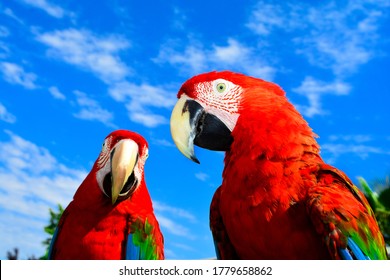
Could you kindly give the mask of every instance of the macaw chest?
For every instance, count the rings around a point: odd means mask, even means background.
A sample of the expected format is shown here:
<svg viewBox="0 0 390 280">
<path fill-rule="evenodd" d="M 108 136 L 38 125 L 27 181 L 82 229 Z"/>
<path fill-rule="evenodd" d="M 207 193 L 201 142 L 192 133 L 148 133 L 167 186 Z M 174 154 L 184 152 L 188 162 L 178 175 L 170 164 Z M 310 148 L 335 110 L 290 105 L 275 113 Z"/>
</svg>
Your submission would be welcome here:
<svg viewBox="0 0 390 280">
<path fill-rule="evenodd" d="M 279 201 L 270 199 L 264 199 L 260 201 L 251 196 L 245 198 L 241 198 L 236 195 L 226 192 L 221 196 L 220 207 L 221 215 L 229 237 L 238 255 L 243 259 L 328 259 L 329 255 L 323 242 L 316 232 L 306 211 L 306 207 L 303 201 L 296 201 L 290 204 L 284 204 Z"/>
<path fill-rule="evenodd" d="M 70 213 L 66 218 L 60 233 L 59 233 L 55 248 L 55 254 L 56 258 L 67 259 L 122 259 L 125 255 L 124 249 L 126 245 L 128 233 L 128 223 L 126 216 L 114 215 L 107 215 L 102 217 L 98 217 L 97 213 L 81 215 L 80 213 L 76 214 Z"/>
</svg>

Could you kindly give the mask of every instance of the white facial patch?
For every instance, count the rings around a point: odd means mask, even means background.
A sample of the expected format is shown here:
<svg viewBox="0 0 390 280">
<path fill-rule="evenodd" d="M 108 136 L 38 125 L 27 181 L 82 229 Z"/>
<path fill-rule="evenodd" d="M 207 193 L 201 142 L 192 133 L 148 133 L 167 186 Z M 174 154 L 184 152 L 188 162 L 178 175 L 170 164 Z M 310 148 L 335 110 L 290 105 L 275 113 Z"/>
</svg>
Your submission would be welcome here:
<svg viewBox="0 0 390 280">
<path fill-rule="evenodd" d="M 231 82 L 224 79 L 218 79 L 211 82 L 200 83 L 196 84 L 195 89 L 198 92 L 197 99 L 202 106 L 206 112 L 214 115 L 220 119 L 229 129 L 231 131 L 233 130 L 237 121 L 239 115 L 238 110 L 240 101 L 241 91 L 242 91 L 241 87 Z"/>
</svg>

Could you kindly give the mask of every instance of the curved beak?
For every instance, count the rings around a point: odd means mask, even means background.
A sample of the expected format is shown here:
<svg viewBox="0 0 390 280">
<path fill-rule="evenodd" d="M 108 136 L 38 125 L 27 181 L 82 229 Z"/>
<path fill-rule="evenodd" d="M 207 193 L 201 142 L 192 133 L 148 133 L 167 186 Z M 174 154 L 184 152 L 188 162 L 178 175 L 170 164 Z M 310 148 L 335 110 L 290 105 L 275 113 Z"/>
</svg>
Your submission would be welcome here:
<svg viewBox="0 0 390 280">
<path fill-rule="evenodd" d="M 133 140 L 125 139 L 118 142 L 114 148 L 111 154 L 111 172 L 112 180 L 111 178 L 112 185 L 111 192 L 112 204 L 114 204 L 118 198 L 129 177 L 133 172 L 137 161 L 138 153 L 138 146 Z"/>
<path fill-rule="evenodd" d="M 172 112 L 170 123 L 171 134 L 174 142 L 177 147 L 182 154 L 193 161 L 199 164 L 199 161 L 196 157 L 194 151 L 194 145 L 211 150 L 222 151 L 228 150 L 233 140 L 230 130 L 222 121 L 212 114 L 206 112 L 204 108 L 196 101 L 183 94 L 176 104 Z"/>
<path fill-rule="evenodd" d="M 171 135 L 173 139 L 176 146 L 183 155 L 197 163 L 199 162 L 194 153 L 194 147 L 193 143 L 195 136 L 195 132 L 194 127 L 196 126 L 195 122 L 198 115 L 202 113 L 202 108 L 199 104 L 199 108 L 192 108 L 190 113 L 190 104 L 192 104 L 192 107 L 196 106 L 196 102 L 190 99 L 186 95 L 182 95 L 173 109 L 170 121 L 170 125 Z"/>
</svg>

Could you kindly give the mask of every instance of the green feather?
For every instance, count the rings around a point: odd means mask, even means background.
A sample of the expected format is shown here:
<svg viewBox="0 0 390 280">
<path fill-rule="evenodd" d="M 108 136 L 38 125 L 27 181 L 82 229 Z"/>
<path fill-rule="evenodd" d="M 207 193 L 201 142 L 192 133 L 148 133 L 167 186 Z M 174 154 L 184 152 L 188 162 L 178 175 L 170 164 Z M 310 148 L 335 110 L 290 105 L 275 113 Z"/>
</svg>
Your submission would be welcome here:
<svg viewBox="0 0 390 280">
<path fill-rule="evenodd" d="M 140 248 L 140 259 L 145 260 L 154 260 L 158 259 L 157 253 L 156 246 L 153 234 L 153 226 L 149 223 L 147 218 L 143 224 L 139 219 L 133 224 L 132 241 L 134 245 Z"/>
</svg>

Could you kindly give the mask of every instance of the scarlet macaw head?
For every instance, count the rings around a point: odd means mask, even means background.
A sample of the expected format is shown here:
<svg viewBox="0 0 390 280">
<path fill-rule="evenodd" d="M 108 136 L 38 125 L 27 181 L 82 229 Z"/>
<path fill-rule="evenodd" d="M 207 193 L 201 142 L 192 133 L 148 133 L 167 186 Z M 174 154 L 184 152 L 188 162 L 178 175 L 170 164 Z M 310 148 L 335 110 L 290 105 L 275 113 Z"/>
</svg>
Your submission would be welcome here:
<svg viewBox="0 0 390 280">
<path fill-rule="evenodd" d="M 221 72 L 211 72 L 198 75 L 191 78 L 184 83 L 178 93 L 179 99 L 172 112 L 170 123 L 171 127 L 171 134 L 174 141 L 179 150 L 188 158 L 199 164 L 199 162 L 194 153 L 194 149 L 193 144 L 211 150 L 224 151 L 228 151 L 233 141 L 232 131 L 235 129 L 238 119 L 244 112 L 248 115 L 252 112 L 257 111 L 252 115 L 267 114 L 272 105 L 288 103 L 284 92 L 278 85 L 259 79 L 228 71 Z"/>
<path fill-rule="evenodd" d="M 93 167 L 96 171 L 96 179 L 101 190 L 110 199 L 113 205 L 118 200 L 122 200 L 128 198 L 137 188 L 143 179 L 144 165 L 148 155 L 148 146 L 146 141 L 140 134 L 125 130 L 117 130 L 108 135 L 104 140 L 100 154 Z"/>
</svg>

